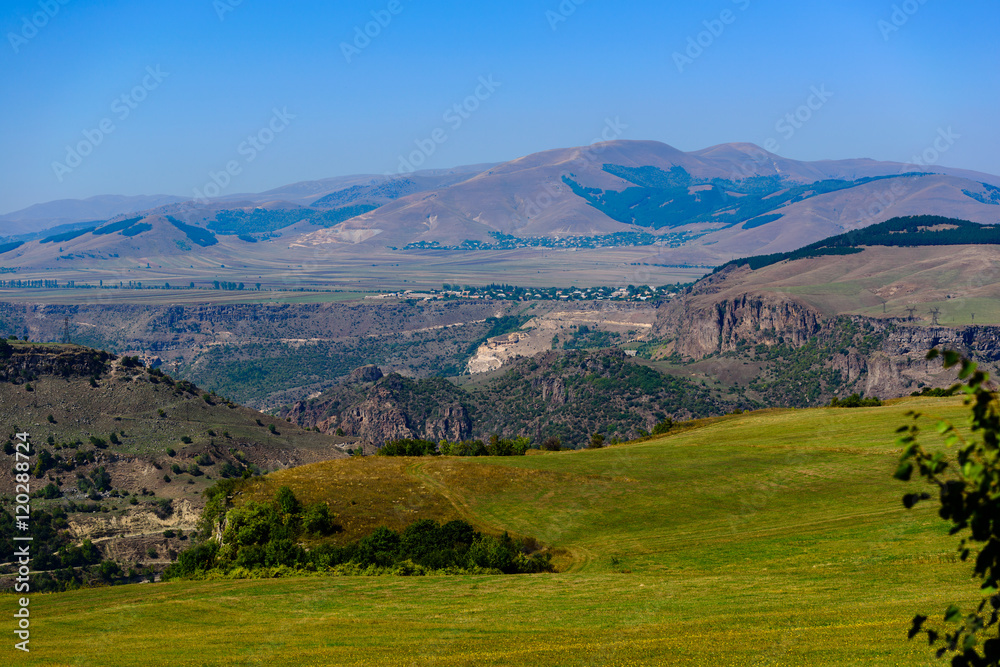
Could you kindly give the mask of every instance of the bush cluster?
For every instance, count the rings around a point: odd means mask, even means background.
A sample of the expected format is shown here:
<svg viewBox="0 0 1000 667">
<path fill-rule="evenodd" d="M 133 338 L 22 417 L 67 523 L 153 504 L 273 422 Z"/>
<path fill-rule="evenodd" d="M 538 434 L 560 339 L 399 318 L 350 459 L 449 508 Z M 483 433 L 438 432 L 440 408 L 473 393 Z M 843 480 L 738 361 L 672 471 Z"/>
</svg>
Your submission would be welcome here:
<svg viewBox="0 0 1000 667">
<path fill-rule="evenodd" d="M 210 539 L 181 553 L 177 561 L 167 569 L 164 576 L 170 578 L 282 568 L 331 571 L 372 569 L 369 573 L 423 574 L 429 571 L 472 571 L 510 574 L 551 570 L 550 555 L 530 552 L 536 544 L 534 540 L 515 540 L 506 533 L 498 537 L 477 532 L 468 523 L 458 520 L 442 524 L 430 519 L 417 521 L 400 533 L 382 526 L 363 539 L 341 546 L 323 544 L 308 551 L 301 546 L 301 538 L 326 536 L 342 530 L 333 520 L 325 503 L 318 503 L 303 507 L 288 487 L 282 487 L 272 503 L 249 502 L 225 513 L 221 540 Z M 226 492 L 221 490 L 211 498 L 217 500 Z"/>
<path fill-rule="evenodd" d="M 842 399 L 835 397 L 830 401 L 830 407 L 852 408 L 863 407 L 876 407 L 882 405 L 882 401 L 877 397 L 864 398 L 855 392 L 854 394 Z"/>
<path fill-rule="evenodd" d="M 443 440 L 437 443 L 428 440 L 412 439 L 400 439 L 387 442 L 379 449 L 378 455 L 387 456 L 433 456 L 437 455 L 454 456 L 523 456 L 530 447 L 530 440 L 525 437 L 510 439 L 502 438 L 492 435 L 487 443 L 480 440 L 466 440 L 455 442 Z"/>
</svg>

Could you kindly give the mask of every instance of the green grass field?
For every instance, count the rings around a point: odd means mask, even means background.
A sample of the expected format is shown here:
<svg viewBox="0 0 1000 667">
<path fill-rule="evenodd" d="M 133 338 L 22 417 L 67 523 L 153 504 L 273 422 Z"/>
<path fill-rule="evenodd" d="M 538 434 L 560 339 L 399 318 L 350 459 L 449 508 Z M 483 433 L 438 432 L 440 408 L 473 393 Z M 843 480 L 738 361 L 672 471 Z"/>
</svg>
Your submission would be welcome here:
<svg viewBox="0 0 1000 667">
<path fill-rule="evenodd" d="M 559 550 L 563 572 L 542 575 L 366 578 L 313 576 L 257 581 L 175 582 L 31 596 L 32 653 L 10 657 L 7 664 L 90 665 L 937 665 L 925 644 L 905 640 L 910 618 L 919 611 L 939 617 L 949 602 L 972 599 L 973 583 L 964 584 L 970 566 L 955 562 L 953 544 L 931 503 L 907 512 L 900 496 L 920 487 L 892 480 L 898 456 L 893 431 L 915 405 L 965 423 L 959 399 L 904 399 L 878 409 L 773 410 L 715 419 L 658 440 L 597 450 L 500 459 L 384 459 L 392 469 L 364 489 L 366 477 L 381 459 L 335 461 L 274 473 L 266 485 L 289 484 L 300 495 L 351 504 L 347 496 L 380 505 L 377 512 L 465 516 L 482 529 L 502 529 L 533 536 Z"/>
</svg>

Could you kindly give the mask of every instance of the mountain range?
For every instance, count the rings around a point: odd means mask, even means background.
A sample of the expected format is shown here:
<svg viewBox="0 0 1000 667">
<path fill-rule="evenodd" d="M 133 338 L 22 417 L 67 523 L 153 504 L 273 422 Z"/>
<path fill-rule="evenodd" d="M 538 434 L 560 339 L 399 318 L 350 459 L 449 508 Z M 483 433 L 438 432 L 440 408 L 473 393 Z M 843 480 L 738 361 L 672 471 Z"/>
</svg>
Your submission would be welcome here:
<svg viewBox="0 0 1000 667">
<path fill-rule="evenodd" d="M 20 270 L 91 268 L 95 260 L 131 266 L 152 262 L 181 266 L 239 258 L 264 271 L 267 263 L 253 257 L 266 255 L 269 262 L 290 266 L 318 255 L 351 258 L 390 255 L 400 261 L 432 257 L 453 261 L 489 253 L 524 250 L 530 260 L 545 257 L 530 249 L 571 247 L 586 251 L 611 247 L 646 247 L 659 265 L 718 265 L 737 257 L 793 250 L 833 235 L 905 215 L 941 215 L 982 223 L 1000 222 L 1000 177 L 964 170 L 861 159 L 805 162 L 783 158 L 752 144 L 734 142 L 687 153 L 655 141 L 613 141 L 582 147 L 544 151 L 503 163 L 385 176 L 360 175 L 297 183 L 256 194 L 238 194 L 196 203 L 165 195 L 146 197 L 101 197 L 45 203 L 0 217 L 0 227 L 12 238 L 0 247 L 0 264 Z M 46 226 L 61 226 L 47 233 L 37 233 Z M 35 234 L 17 237 L 28 228 Z"/>
</svg>

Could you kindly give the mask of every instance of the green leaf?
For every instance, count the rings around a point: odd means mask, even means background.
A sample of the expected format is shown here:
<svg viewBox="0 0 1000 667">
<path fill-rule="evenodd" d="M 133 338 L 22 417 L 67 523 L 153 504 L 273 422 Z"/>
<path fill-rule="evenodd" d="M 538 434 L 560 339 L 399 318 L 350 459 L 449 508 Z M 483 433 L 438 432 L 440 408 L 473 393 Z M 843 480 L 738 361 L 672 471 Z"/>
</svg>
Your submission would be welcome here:
<svg viewBox="0 0 1000 667">
<path fill-rule="evenodd" d="M 961 614 L 960 610 L 958 606 L 953 604 L 954 605 L 949 606 L 945 613 L 944 618 L 945 622 L 951 623 L 956 622 L 961 619 Z"/>
<path fill-rule="evenodd" d="M 902 481 L 909 481 L 911 477 L 913 469 L 913 464 L 909 462 L 904 462 L 899 465 L 894 475 L 895 478 Z"/>
</svg>

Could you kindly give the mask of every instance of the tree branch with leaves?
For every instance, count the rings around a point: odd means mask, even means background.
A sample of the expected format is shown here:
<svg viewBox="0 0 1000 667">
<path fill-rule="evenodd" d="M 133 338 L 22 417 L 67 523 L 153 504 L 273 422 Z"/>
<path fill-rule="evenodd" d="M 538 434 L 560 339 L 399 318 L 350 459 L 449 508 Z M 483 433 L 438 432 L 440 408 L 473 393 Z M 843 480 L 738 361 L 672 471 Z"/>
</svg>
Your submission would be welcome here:
<svg viewBox="0 0 1000 667">
<path fill-rule="evenodd" d="M 969 421 L 970 433 L 967 438 L 949 421 L 936 418 L 936 429 L 949 451 L 928 451 L 918 441 L 918 421 L 929 416 L 914 410 L 906 414 L 914 420 L 912 424 L 900 427 L 898 443 L 904 448 L 895 478 L 909 482 L 915 472 L 937 489 L 940 505 L 939 516 L 951 524 L 949 535 L 961 535 L 958 547 L 959 556 L 963 562 L 973 558 L 973 577 L 979 581 L 982 598 L 976 609 L 964 613 L 957 604 L 950 605 L 944 614 L 941 629 L 928 628 L 928 616 L 918 614 L 913 620 L 909 638 L 924 633 L 939 658 L 951 655 L 951 664 L 956 667 L 1000 666 L 1000 617 L 1000 481 L 1000 405 L 996 391 L 990 388 L 988 374 L 979 370 L 976 363 L 956 352 L 933 349 L 927 359 L 943 358 L 944 368 L 959 366 L 958 377 L 960 382 L 952 388 L 965 395 L 965 403 L 971 407 Z M 907 493 L 902 501 L 908 509 L 932 498 L 931 493 Z"/>
</svg>

